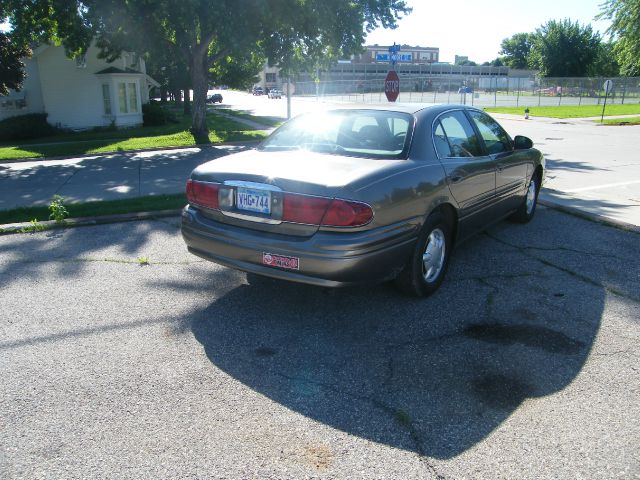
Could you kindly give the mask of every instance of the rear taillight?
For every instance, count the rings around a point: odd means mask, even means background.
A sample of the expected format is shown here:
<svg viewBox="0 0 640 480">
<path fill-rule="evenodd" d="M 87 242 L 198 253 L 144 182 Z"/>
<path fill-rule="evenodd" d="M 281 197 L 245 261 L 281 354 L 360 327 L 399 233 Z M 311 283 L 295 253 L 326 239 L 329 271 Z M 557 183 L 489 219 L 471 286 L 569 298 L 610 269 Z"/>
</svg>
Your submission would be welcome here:
<svg viewBox="0 0 640 480">
<path fill-rule="evenodd" d="M 363 203 L 351 201 L 286 193 L 283 199 L 283 213 L 282 220 L 289 222 L 323 226 L 340 227 L 355 227 L 365 225 L 373 219 L 373 209 L 368 205 Z"/>
<path fill-rule="evenodd" d="M 320 225 L 322 219 L 332 199 L 327 198 L 285 193 L 283 199 L 283 213 L 282 220 L 287 222 L 300 223 L 314 225 Z"/>
<path fill-rule="evenodd" d="M 213 209 L 219 209 L 219 204 L 218 195 L 220 184 L 196 181 L 189 179 L 186 186 L 186 194 L 188 202 L 191 204 Z"/>
<path fill-rule="evenodd" d="M 368 205 L 363 203 L 338 199 L 334 199 L 329 207 L 322 220 L 322 225 L 327 226 L 350 227 L 362 226 L 370 222 L 373 218 L 373 209 Z"/>
</svg>

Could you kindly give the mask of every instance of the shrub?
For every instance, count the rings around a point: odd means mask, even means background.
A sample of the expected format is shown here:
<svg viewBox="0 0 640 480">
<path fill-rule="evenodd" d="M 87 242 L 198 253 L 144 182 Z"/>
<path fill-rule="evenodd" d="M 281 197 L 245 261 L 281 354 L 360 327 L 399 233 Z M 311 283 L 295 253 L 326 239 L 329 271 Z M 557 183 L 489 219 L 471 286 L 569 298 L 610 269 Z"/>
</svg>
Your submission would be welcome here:
<svg viewBox="0 0 640 480">
<path fill-rule="evenodd" d="M 178 121 L 174 114 L 170 111 L 164 108 L 159 104 L 151 101 L 150 103 L 142 105 L 143 119 L 143 126 L 151 126 L 164 125 L 170 122 L 175 123 Z"/>
<path fill-rule="evenodd" d="M 57 133 L 57 129 L 51 125 L 46 121 L 47 117 L 47 113 L 35 113 L 11 117 L 0 121 L 0 141 L 8 141 L 32 139 L 48 136 Z"/>
</svg>

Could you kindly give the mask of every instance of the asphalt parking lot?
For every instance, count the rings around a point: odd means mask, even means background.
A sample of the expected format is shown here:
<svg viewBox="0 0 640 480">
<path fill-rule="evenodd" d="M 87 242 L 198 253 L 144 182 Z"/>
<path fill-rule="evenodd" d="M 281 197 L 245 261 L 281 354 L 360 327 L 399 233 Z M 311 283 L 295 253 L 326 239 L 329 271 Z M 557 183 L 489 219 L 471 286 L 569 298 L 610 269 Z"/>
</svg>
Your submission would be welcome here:
<svg viewBox="0 0 640 480">
<path fill-rule="evenodd" d="M 640 292 L 640 235 L 600 225 L 540 206 L 534 221 L 524 226 L 502 223 L 457 249 L 446 282 L 436 295 L 424 301 L 402 296 L 389 285 L 353 289 L 329 290 L 279 282 L 226 269 L 188 255 L 181 239 L 176 217 L 0 237 L 0 429 L 0 478 L 62 478 L 293 478 L 640 478 Z"/>
</svg>

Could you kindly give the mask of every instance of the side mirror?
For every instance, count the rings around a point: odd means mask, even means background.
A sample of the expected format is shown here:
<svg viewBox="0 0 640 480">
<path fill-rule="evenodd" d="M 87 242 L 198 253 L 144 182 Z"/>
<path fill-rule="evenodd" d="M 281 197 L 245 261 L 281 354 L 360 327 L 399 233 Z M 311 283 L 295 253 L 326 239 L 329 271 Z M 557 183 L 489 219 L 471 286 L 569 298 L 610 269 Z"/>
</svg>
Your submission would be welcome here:
<svg viewBox="0 0 640 480">
<path fill-rule="evenodd" d="M 514 147 L 516 150 L 520 150 L 529 149 L 533 147 L 533 143 L 532 140 L 527 137 L 520 135 L 516 135 L 514 139 Z"/>
</svg>

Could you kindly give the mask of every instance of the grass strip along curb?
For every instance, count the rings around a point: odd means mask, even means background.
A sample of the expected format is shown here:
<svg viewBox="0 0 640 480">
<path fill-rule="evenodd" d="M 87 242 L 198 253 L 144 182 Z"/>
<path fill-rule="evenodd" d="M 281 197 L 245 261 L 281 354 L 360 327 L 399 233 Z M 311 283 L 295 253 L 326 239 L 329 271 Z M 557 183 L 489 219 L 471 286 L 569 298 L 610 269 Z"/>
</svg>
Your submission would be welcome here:
<svg viewBox="0 0 640 480">
<path fill-rule="evenodd" d="M 605 118 L 602 123 L 604 125 L 625 126 L 623 125 L 640 125 L 640 116 L 635 117 L 617 118 L 609 119 Z M 595 123 L 601 123 L 597 120 L 594 120 Z"/>
</svg>

